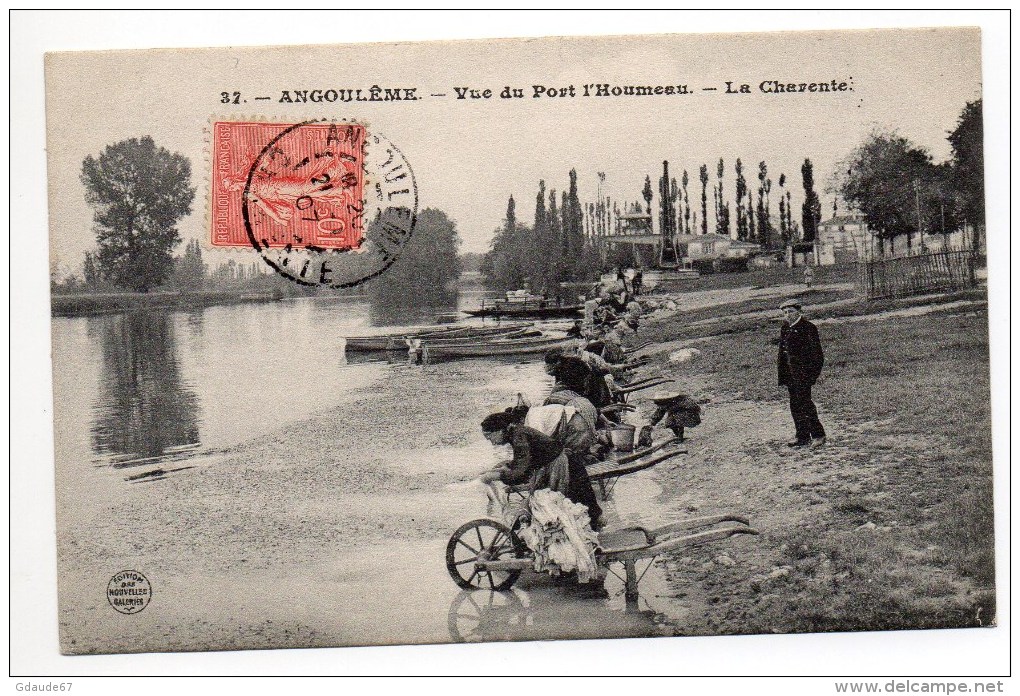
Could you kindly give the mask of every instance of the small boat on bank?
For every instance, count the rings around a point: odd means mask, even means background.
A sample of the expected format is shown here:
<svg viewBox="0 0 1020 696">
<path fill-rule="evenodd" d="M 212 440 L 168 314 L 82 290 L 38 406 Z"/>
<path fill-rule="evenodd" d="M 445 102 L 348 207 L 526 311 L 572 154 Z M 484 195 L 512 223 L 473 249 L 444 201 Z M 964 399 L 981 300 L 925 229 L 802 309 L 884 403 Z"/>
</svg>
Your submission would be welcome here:
<svg viewBox="0 0 1020 696">
<path fill-rule="evenodd" d="M 490 333 L 478 333 L 467 335 L 446 336 L 442 335 L 431 335 L 423 338 L 407 337 L 391 338 L 387 346 L 387 351 L 403 351 L 418 352 L 421 345 L 425 340 L 431 345 L 441 345 L 474 341 L 485 342 L 483 341 L 498 340 L 536 338 L 541 336 L 542 332 L 529 326 L 524 327 L 508 327 L 494 330 Z"/>
<path fill-rule="evenodd" d="M 462 310 L 467 314 L 477 317 L 510 318 L 528 318 L 541 319 L 568 318 L 580 316 L 583 312 L 583 305 L 557 305 L 546 302 L 502 302 L 498 301 L 491 304 L 484 304 L 478 309 L 470 310 Z"/>
<path fill-rule="evenodd" d="M 515 323 L 491 327 L 467 326 L 432 327 L 422 328 L 398 333 L 382 334 L 375 336 L 358 336 L 345 338 L 345 349 L 349 352 L 361 352 L 395 350 L 407 349 L 407 339 L 420 340 L 428 338 L 442 339 L 455 337 L 466 340 L 480 337 L 507 334 L 532 327 L 532 323 Z"/>
<path fill-rule="evenodd" d="M 271 291 L 246 293 L 239 296 L 240 302 L 255 303 L 280 302 L 283 298 L 283 292 L 277 289 Z"/>
<path fill-rule="evenodd" d="M 509 356 L 542 353 L 557 347 L 567 348 L 577 344 L 577 339 L 562 337 L 541 337 L 524 339 L 496 339 L 481 341 L 454 342 L 437 344 L 431 344 L 426 340 L 422 341 L 420 358 L 425 362 L 457 358 Z"/>
</svg>

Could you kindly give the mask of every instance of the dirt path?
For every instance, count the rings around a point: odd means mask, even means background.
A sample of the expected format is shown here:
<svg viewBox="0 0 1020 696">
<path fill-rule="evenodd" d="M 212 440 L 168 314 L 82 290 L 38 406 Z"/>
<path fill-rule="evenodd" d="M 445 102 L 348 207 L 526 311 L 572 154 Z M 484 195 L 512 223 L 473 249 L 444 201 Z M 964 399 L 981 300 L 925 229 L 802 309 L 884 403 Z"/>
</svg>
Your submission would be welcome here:
<svg viewBox="0 0 1020 696">
<path fill-rule="evenodd" d="M 803 292 L 807 286 L 800 283 L 787 284 L 761 287 L 757 286 L 664 294 L 656 297 L 663 300 L 672 300 L 677 303 L 679 311 L 689 311 L 754 299 L 772 297 L 783 297 L 797 294 Z M 815 284 L 811 288 L 817 291 L 853 291 L 854 283 L 834 283 L 832 284 Z"/>
</svg>

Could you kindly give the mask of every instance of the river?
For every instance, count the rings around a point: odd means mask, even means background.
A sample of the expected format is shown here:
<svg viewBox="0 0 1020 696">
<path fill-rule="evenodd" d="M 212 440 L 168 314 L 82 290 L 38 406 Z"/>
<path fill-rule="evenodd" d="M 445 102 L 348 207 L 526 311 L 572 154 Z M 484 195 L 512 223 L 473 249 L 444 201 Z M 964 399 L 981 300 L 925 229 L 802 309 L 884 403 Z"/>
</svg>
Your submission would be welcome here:
<svg viewBox="0 0 1020 696">
<path fill-rule="evenodd" d="M 527 573 L 511 593 L 461 592 L 446 575 L 443 552 L 450 532 L 465 521 L 484 515 L 484 496 L 474 477 L 505 455 L 482 439 L 477 423 L 490 411 L 511 404 L 518 391 L 538 402 L 551 386 L 538 361 L 473 360 L 423 366 L 371 357 L 344 357 L 343 336 L 392 331 L 395 325 L 427 323 L 427 315 L 375 311 L 365 300 L 301 299 L 274 303 L 53 319 L 61 649 L 71 653 L 282 647 L 671 635 L 689 608 L 671 595 L 657 565 L 643 582 L 639 604 L 626 606 L 620 581 L 610 575 L 603 591 L 587 591 Z M 658 523 L 654 501 L 660 492 L 652 471 L 623 478 L 606 510 L 615 522 Z M 146 574 L 154 596 L 146 610 L 127 617 L 106 606 L 106 584 L 115 573 L 128 568 Z"/>
</svg>

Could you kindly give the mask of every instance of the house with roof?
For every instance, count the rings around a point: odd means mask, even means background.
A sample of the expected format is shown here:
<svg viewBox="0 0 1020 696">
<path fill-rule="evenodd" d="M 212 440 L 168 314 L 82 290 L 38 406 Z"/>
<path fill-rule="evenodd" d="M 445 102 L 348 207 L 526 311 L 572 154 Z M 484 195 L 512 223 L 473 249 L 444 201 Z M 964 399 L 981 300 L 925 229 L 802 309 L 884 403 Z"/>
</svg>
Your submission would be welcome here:
<svg viewBox="0 0 1020 696">
<path fill-rule="evenodd" d="M 735 239 L 728 236 L 712 233 L 701 235 L 679 235 L 675 237 L 675 244 L 682 260 L 688 264 L 695 261 L 712 260 L 723 258 L 746 258 L 762 249 L 759 245 Z"/>
<path fill-rule="evenodd" d="M 863 215 L 852 213 L 835 216 L 818 224 L 814 250 L 815 262 L 819 265 L 830 265 L 855 262 L 878 255 L 875 235 L 870 229 Z"/>
</svg>

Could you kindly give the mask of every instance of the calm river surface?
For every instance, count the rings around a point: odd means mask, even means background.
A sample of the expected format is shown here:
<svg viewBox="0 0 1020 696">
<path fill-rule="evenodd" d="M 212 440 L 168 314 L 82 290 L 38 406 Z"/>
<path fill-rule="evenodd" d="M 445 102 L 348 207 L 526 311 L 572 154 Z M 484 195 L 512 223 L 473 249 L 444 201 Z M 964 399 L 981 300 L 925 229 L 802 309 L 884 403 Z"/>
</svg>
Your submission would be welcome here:
<svg viewBox="0 0 1020 696">
<path fill-rule="evenodd" d="M 380 361 L 353 355 L 349 364 L 343 350 L 343 336 L 395 332 L 402 326 L 430 324 L 434 311 L 378 312 L 366 300 L 300 299 L 271 303 L 211 307 L 190 312 L 154 311 L 53 319 L 54 375 L 58 415 L 68 423 L 67 455 L 83 462 L 105 463 L 120 468 L 186 459 L 200 452 L 215 452 L 320 409 L 345 392 L 363 386 L 380 376 Z"/>
<path fill-rule="evenodd" d="M 460 592 L 445 573 L 444 550 L 449 533 L 463 522 L 484 515 L 484 495 L 474 478 L 505 454 L 483 440 L 476 424 L 492 409 L 510 405 L 517 391 L 539 401 L 551 385 L 539 362 L 462 361 L 425 367 L 343 354 L 343 337 L 429 323 L 430 317 L 376 313 L 366 300 L 298 300 L 170 312 L 141 312 L 53 320 L 55 424 L 62 647 L 71 652 L 346 645 L 386 643 L 663 635 L 686 608 L 656 594 L 665 584 L 655 568 L 643 583 L 641 609 L 625 611 L 620 584 L 610 577 L 606 593 L 583 594 L 541 578 L 523 578 L 512 593 Z M 111 575 L 126 567 L 145 572 L 162 600 L 129 622 L 97 601 Z M 623 479 L 606 511 L 623 521 L 655 523 L 654 502 L 659 490 L 650 471 Z M 463 304 L 477 305 L 478 296 L 466 295 Z"/>
</svg>

